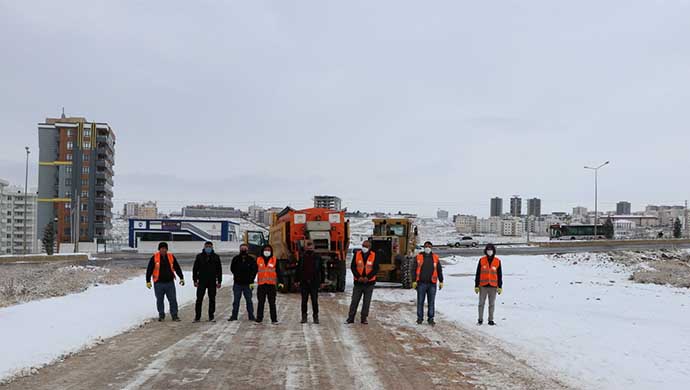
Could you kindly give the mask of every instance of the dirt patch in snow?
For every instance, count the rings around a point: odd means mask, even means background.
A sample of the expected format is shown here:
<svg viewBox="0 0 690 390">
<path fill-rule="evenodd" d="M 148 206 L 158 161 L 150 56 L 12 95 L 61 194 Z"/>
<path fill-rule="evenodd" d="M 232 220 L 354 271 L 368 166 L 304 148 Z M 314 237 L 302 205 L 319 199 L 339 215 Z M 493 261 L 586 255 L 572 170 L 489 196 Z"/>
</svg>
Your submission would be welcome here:
<svg viewBox="0 0 690 390">
<path fill-rule="evenodd" d="M 83 291 L 89 287 L 101 284 L 118 284 L 142 272 L 141 271 L 124 268 L 111 268 L 89 265 L 83 265 L 66 262 L 59 263 L 15 264 L 4 264 L 0 266 L 0 308 L 40 299 L 62 296 Z"/>
<path fill-rule="evenodd" d="M 690 253 L 685 250 L 650 250 L 648 251 L 624 251 L 605 253 L 588 253 L 558 254 L 549 256 L 554 260 L 565 261 L 572 264 L 587 263 L 596 266 L 618 266 L 622 271 L 631 273 L 629 279 L 636 282 L 666 285 L 677 287 L 690 288 Z"/>
</svg>

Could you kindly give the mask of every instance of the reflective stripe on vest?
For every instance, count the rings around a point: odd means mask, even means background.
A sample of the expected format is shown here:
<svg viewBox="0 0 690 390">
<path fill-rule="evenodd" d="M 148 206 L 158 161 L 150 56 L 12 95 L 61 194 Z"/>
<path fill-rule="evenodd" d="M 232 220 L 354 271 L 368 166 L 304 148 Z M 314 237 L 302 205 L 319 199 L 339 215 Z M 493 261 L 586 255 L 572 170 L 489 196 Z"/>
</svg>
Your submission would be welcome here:
<svg viewBox="0 0 690 390">
<path fill-rule="evenodd" d="M 481 258 L 480 263 L 480 286 L 487 286 L 498 287 L 498 275 L 497 270 L 500 265 L 500 260 L 495 256 L 493 260 L 490 265 L 487 256 Z"/>
<path fill-rule="evenodd" d="M 356 267 L 357 271 L 361 277 L 363 277 L 372 273 L 374 268 L 375 258 L 375 253 L 371 251 L 367 253 L 368 258 L 365 264 L 363 257 L 362 251 L 358 251 L 355 257 Z M 368 282 L 372 282 L 376 281 L 376 275 L 368 279 Z"/>
<path fill-rule="evenodd" d="M 438 273 L 437 269 L 439 258 L 435 253 L 432 253 L 433 263 L 432 283 L 437 283 L 438 279 Z M 419 283 L 422 266 L 424 262 L 424 254 L 418 254 L 416 259 L 417 263 L 416 281 Z"/>
<path fill-rule="evenodd" d="M 161 255 L 160 252 L 156 252 L 154 256 L 154 269 L 152 275 L 154 283 L 158 281 L 160 270 Z M 176 278 L 176 274 L 174 268 L 174 258 L 172 254 L 168 251 L 167 256 L 170 268 L 174 280 Z"/>
<path fill-rule="evenodd" d="M 275 257 L 271 257 L 266 265 L 264 258 L 260 255 L 257 259 L 258 272 L 257 275 L 257 285 L 265 285 L 263 284 L 271 285 L 277 285 L 277 272 L 276 267 L 277 261 Z"/>
</svg>

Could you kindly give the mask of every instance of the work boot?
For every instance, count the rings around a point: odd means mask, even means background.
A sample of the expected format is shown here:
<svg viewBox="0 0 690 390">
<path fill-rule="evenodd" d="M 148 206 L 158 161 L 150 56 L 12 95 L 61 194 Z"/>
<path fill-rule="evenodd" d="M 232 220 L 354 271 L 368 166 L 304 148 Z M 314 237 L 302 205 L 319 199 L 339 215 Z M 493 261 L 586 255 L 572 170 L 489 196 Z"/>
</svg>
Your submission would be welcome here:
<svg viewBox="0 0 690 390">
<path fill-rule="evenodd" d="M 483 320 L 482 319 L 478 319 L 477 324 L 477 325 L 481 325 L 483 324 Z"/>
<path fill-rule="evenodd" d="M 301 323 L 302 324 L 306 324 L 308 321 L 306 316 L 302 316 Z"/>
<path fill-rule="evenodd" d="M 352 324 L 355 322 L 353 321 L 355 320 L 351 319 L 348 318 L 345 323 L 346 324 Z"/>
<path fill-rule="evenodd" d="M 209 318 L 209 322 L 216 322 L 214 316 L 210 316 Z"/>
<path fill-rule="evenodd" d="M 165 315 L 159 315 L 158 320 L 160 322 L 164 321 L 165 317 Z"/>
<path fill-rule="evenodd" d="M 194 318 L 193 321 L 193 323 L 197 323 L 201 321 L 200 320 L 199 318 Z"/>
<path fill-rule="evenodd" d="M 236 317 L 232 316 L 227 320 L 230 321 L 236 321 L 239 319 Z M 252 320 L 254 319 L 249 319 Z"/>
<path fill-rule="evenodd" d="M 366 325 L 368 324 L 368 322 L 366 318 L 364 318 L 361 320 L 361 324 Z"/>
<path fill-rule="evenodd" d="M 176 315 L 177 316 L 172 316 L 172 321 L 179 322 L 181 321 L 179 317 Z"/>
<path fill-rule="evenodd" d="M 496 325 L 494 321 L 488 321 L 488 325 L 492 326 Z"/>
<path fill-rule="evenodd" d="M 315 324 L 319 324 L 319 317 L 315 316 L 313 319 L 313 323 Z"/>
<path fill-rule="evenodd" d="M 419 325 L 420 325 L 424 322 L 423 321 L 422 319 L 417 319 L 417 322 L 415 322 Z"/>
<path fill-rule="evenodd" d="M 435 323 L 434 319 L 429 319 L 428 322 L 429 325 L 434 326 L 435 324 Z"/>
</svg>

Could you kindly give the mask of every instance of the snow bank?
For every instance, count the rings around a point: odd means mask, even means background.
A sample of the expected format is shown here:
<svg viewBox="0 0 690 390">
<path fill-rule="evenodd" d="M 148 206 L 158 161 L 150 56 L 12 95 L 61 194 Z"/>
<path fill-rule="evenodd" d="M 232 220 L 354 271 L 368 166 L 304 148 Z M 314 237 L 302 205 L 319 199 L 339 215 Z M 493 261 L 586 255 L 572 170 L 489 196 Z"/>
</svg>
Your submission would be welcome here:
<svg viewBox="0 0 690 390">
<path fill-rule="evenodd" d="M 140 276 L 118 285 L 100 285 L 76 294 L 36 301 L 0 309 L 0 344 L 3 352 L 0 356 L 0 381 L 14 375 L 32 372 L 26 368 L 39 367 L 52 362 L 64 355 L 74 352 L 99 342 L 102 339 L 114 336 L 157 316 L 154 292 L 146 288 L 144 277 Z M 195 299 L 195 291 L 190 282 L 184 287 L 177 286 L 177 298 L 180 305 L 191 302 Z M 186 272 L 185 279 L 191 282 L 191 273 Z M 166 299 L 166 313 L 168 308 Z"/>
<path fill-rule="evenodd" d="M 628 280 L 629 274 L 618 266 L 602 264 L 585 264 L 551 260 L 543 256 L 507 256 L 502 258 L 504 266 L 504 294 L 497 299 L 496 310 L 497 327 L 475 326 L 477 315 L 477 297 L 473 291 L 477 259 L 456 257 L 444 270 L 446 281 L 444 289 L 437 294 L 437 309 L 444 319 L 450 319 L 466 326 L 470 331 L 493 337 L 508 351 L 532 365 L 584 387 L 615 389 L 685 388 L 690 381 L 690 305 L 688 290 L 664 286 L 637 284 Z M 412 291 L 378 289 L 374 298 L 406 302 L 412 301 L 416 298 Z"/>
</svg>

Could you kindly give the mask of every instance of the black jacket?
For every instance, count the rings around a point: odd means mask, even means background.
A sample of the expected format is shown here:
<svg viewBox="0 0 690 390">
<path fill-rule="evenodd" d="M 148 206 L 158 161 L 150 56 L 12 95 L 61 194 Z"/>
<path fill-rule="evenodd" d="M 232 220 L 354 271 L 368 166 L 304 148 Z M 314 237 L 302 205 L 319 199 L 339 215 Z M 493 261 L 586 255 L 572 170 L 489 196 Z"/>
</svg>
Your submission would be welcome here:
<svg viewBox="0 0 690 390">
<path fill-rule="evenodd" d="M 302 284 L 319 285 L 325 282 L 325 275 L 323 271 L 323 261 L 320 255 L 312 251 L 305 251 L 299 259 L 297 269 L 297 275 L 298 279 Z M 305 274 L 311 274 L 310 280 L 302 280 L 305 278 Z M 311 264 L 311 270 L 304 269 L 307 264 Z"/>
<path fill-rule="evenodd" d="M 198 254 L 193 265 L 192 273 L 194 282 L 198 282 L 202 284 L 209 283 L 215 283 L 219 284 L 222 283 L 222 267 L 220 258 L 213 250 L 210 255 L 203 252 Z"/>
<path fill-rule="evenodd" d="M 171 282 L 175 279 L 173 273 L 167 263 L 167 259 L 161 257 L 161 262 L 159 272 L 159 277 L 157 283 L 164 283 Z M 149 282 L 151 281 L 152 274 L 155 267 L 154 255 L 150 259 L 149 263 L 147 267 L 146 276 L 146 281 Z M 177 260 L 173 254 L 174 264 L 173 262 L 173 267 L 178 276 L 181 280 L 185 278 Z"/>
<path fill-rule="evenodd" d="M 361 275 L 357 270 L 356 259 L 355 261 L 357 252 L 362 252 L 357 250 L 353 255 L 351 265 L 351 271 L 353 275 L 354 279 L 354 283 L 360 285 L 366 285 L 375 284 L 375 281 L 363 282 L 359 282 L 357 279 L 363 276 L 367 277 L 367 279 L 370 279 L 374 276 L 379 272 L 379 258 L 375 258 L 373 269 L 371 273 L 365 275 Z M 366 255 L 363 252 L 362 255 L 363 261 L 366 263 L 369 258 L 374 252 L 370 250 Z"/>
<path fill-rule="evenodd" d="M 481 263 L 481 259 L 480 259 L 477 266 L 475 278 L 475 287 L 480 287 L 480 283 Z M 502 261 L 501 263 L 497 269 L 498 287 L 498 288 L 502 288 Z M 495 256 L 494 256 L 490 258 L 489 259 L 489 265 L 492 262 Z"/>
<path fill-rule="evenodd" d="M 248 285 L 253 283 L 258 272 L 257 260 L 248 254 L 239 254 L 234 257 L 231 262 L 231 270 L 234 279 L 234 283 L 238 285 Z"/>
<path fill-rule="evenodd" d="M 419 278 L 419 283 L 432 283 L 433 268 L 433 253 L 429 254 L 423 253 L 424 259 L 420 273 Z M 441 262 L 439 260 L 437 267 L 438 282 L 443 283 L 444 280 Z M 417 275 L 417 264 L 415 260 L 414 265 L 414 275 L 416 281 Z"/>
</svg>

